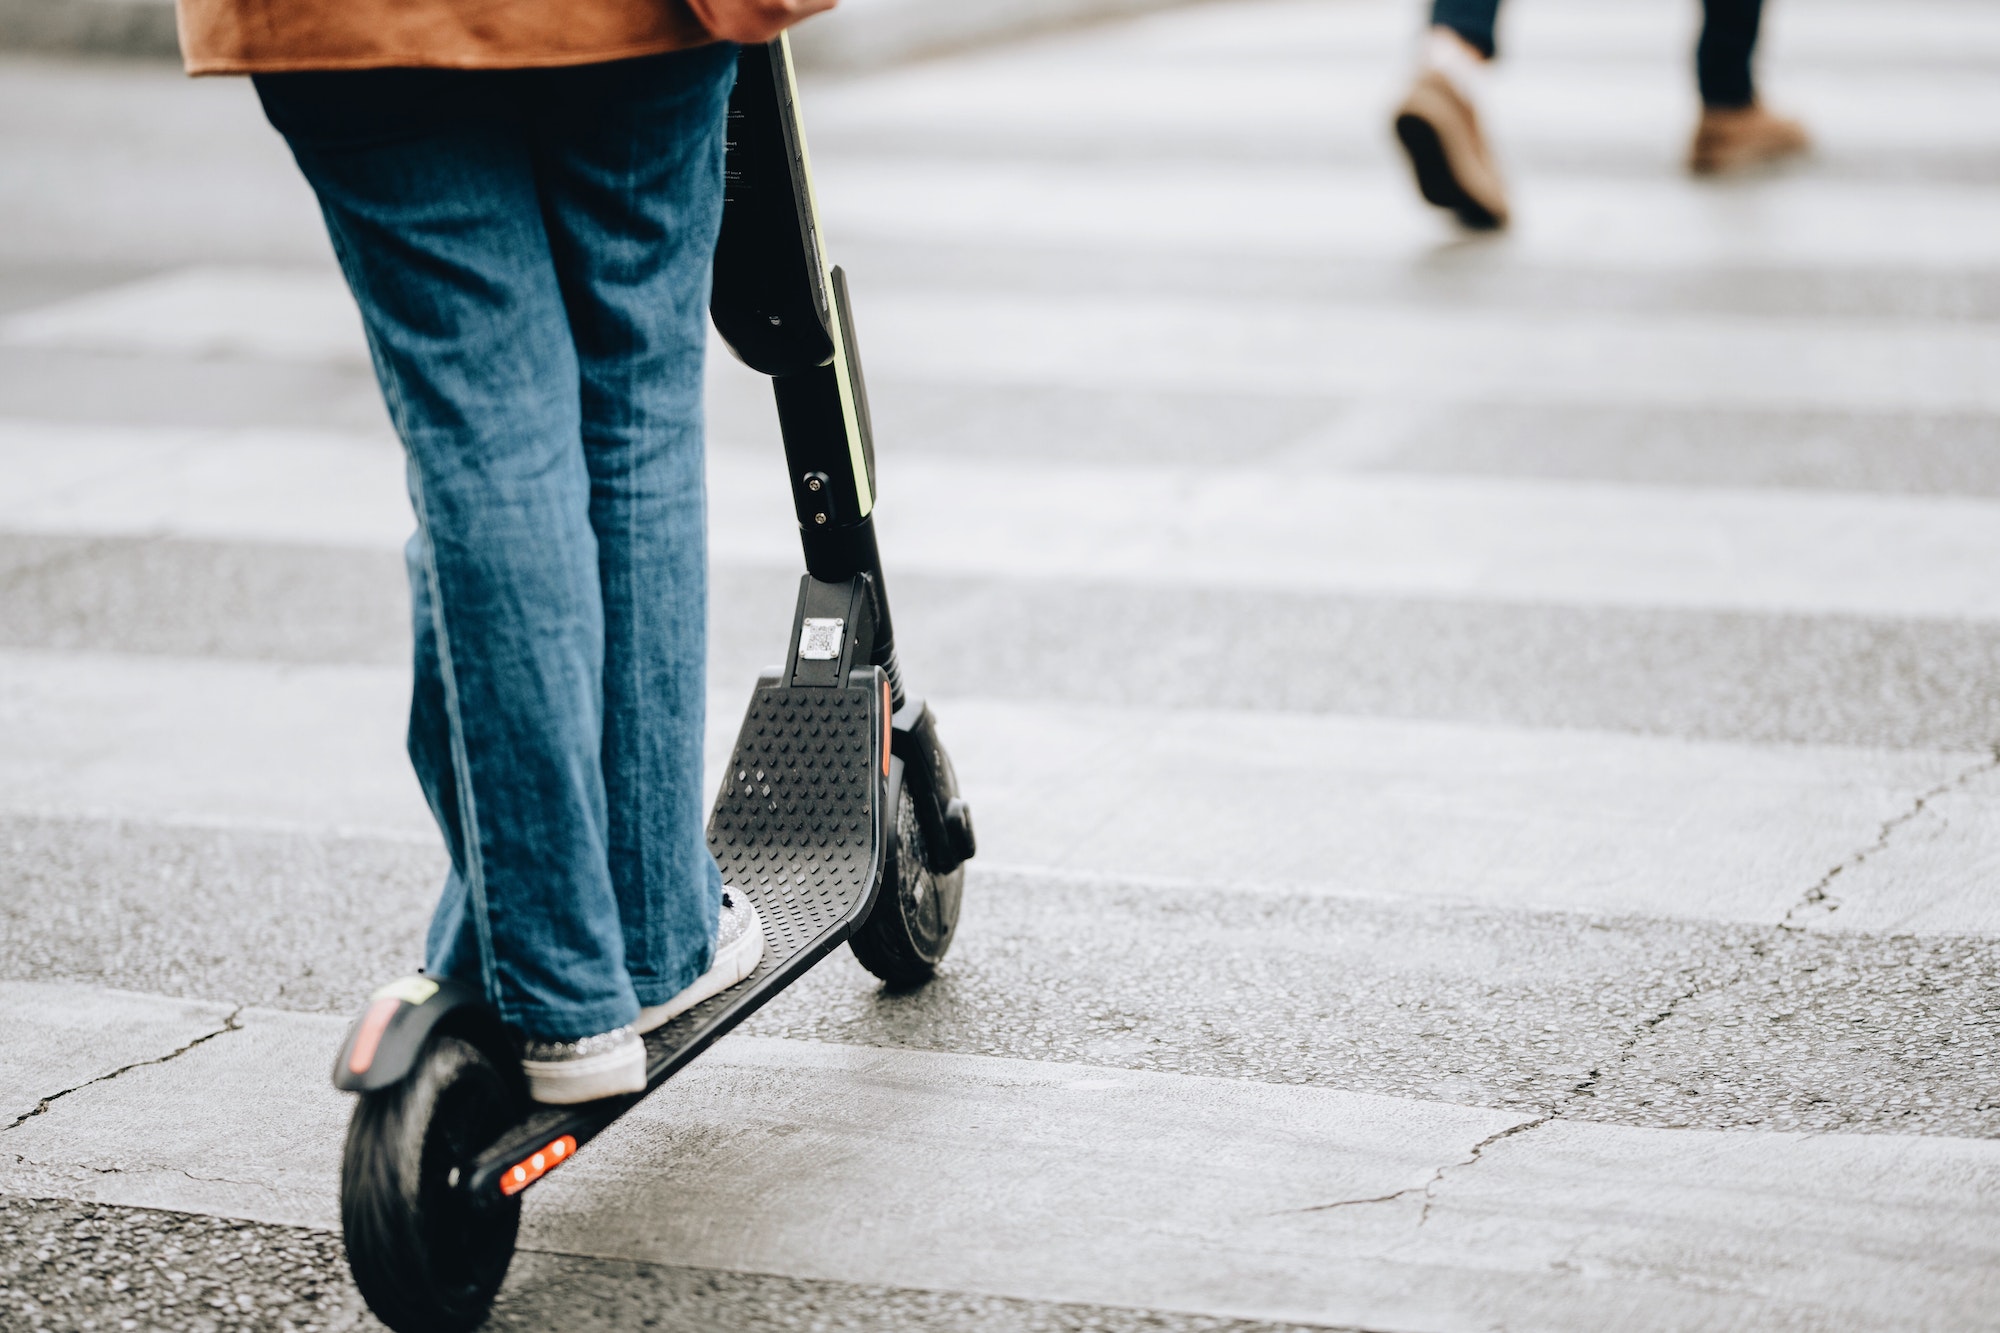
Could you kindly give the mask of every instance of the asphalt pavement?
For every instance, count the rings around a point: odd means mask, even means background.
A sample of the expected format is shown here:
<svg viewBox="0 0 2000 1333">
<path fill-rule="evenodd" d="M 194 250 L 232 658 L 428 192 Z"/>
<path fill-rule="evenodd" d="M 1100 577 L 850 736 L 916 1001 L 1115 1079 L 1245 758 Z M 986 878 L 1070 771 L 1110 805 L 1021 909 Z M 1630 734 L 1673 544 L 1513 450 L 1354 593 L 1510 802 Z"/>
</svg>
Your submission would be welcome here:
<svg viewBox="0 0 2000 1333">
<path fill-rule="evenodd" d="M 2000 1276 L 2000 701 L 2000 11 L 1963 0 L 1777 0 L 1767 18 L 1766 96 L 1816 133 L 1810 162 L 1726 183 L 1686 178 L 1693 4 L 1551 0 L 1510 9 L 1490 120 L 1518 199 L 1510 233 L 1467 237 L 1417 203 L 1386 129 L 1420 14 L 1380 0 L 1235 0 L 805 84 L 803 101 L 833 254 L 850 271 L 880 450 L 881 528 L 907 674 L 939 714 L 982 832 L 956 948 L 935 984 L 890 995 L 840 953 L 535 1191 L 495 1328 L 1014 1330 L 1948 1329 L 1993 1327 Z M 341 1261 L 334 1182 L 347 1103 L 325 1083 L 332 1047 L 370 987 L 409 968 L 444 861 L 400 748 L 407 689 L 401 464 L 310 198 L 242 81 L 189 82 L 149 62 L 0 57 L 0 916 L 0 1326 L 45 1329 L 373 1329 Z M 781 655 L 798 567 L 766 387 L 718 351 L 710 391 L 714 577 L 710 765 L 724 755 L 757 669 Z"/>
</svg>

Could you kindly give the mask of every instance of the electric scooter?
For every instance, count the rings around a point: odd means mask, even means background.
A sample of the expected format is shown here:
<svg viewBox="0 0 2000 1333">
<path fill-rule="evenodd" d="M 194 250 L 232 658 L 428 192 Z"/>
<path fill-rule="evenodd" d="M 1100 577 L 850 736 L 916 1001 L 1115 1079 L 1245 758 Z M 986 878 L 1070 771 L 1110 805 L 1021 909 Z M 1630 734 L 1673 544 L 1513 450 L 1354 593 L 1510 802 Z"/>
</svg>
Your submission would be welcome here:
<svg viewBox="0 0 2000 1333">
<path fill-rule="evenodd" d="M 564 1108 L 529 1101 L 515 1040 L 480 987 L 452 979 L 412 975 L 379 989 L 349 1031 L 335 1063 L 335 1086 L 357 1093 L 340 1178 L 342 1225 L 351 1272 L 370 1309 L 396 1333 L 473 1329 L 483 1321 L 512 1259 L 525 1192 L 844 941 L 871 973 L 896 988 L 927 981 L 950 946 L 959 916 L 964 862 L 975 853 L 973 823 L 930 711 L 903 687 L 873 524 L 876 461 L 845 275 L 825 262 L 789 46 L 785 39 L 742 50 L 728 114 L 725 209 L 714 268 L 713 323 L 741 361 L 772 378 L 806 562 L 784 667 L 759 676 L 707 830 L 726 884 L 750 897 L 765 924 L 766 954 L 753 976 L 647 1035 L 647 1091 Z"/>
</svg>

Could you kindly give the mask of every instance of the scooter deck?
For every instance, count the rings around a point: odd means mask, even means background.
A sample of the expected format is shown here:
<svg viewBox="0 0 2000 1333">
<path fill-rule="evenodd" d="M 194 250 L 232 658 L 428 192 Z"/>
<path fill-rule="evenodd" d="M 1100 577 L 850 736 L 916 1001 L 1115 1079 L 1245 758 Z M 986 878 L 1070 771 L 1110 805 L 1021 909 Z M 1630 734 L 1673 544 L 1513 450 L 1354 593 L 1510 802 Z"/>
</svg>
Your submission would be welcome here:
<svg viewBox="0 0 2000 1333">
<path fill-rule="evenodd" d="M 570 1107 L 539 1107 L 475 1159 L 461 1186 L 480 1196 L 517 1193 L 628 1110 L 847 939 L 870 913 L 881 881 L 886 836 L 885 799 L 890 757 L 888 682 L 880 668 L 862 666 L 849 672 L 844 685 L 788 685 L 771 676 L 758 681 L 708 827 L 708 843 L 732 892 L 746 893 L 761 917 L 766 939 L 764 958 L 751 977 L 647 1035 L 648 1081 L 646 1092 Z"/>
</svg>

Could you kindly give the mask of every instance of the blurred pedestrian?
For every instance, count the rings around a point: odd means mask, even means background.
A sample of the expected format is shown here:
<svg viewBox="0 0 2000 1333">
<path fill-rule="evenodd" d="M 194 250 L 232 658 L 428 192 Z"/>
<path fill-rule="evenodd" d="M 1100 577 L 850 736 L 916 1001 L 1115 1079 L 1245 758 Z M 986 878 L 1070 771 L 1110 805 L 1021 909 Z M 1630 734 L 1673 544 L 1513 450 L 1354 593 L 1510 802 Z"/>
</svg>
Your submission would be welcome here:
<svg viewBox="0 0 2000 1333">
<path fill-rule="evenodd" d="M 1500 0 L 1435 0 L 1415 79 L 1395 117 L 1395 131 L 1410 159 L 1421 194 L 1432 204 L 1452 210 L 1465 225 L 1479 230 L 1503 227 L 1508 217 L 1506 190 L 1482 128 L 1480 114 L 1488 63 L 1496 56 L 1495 27 Z M 1697 80 L 1703 107 L 1687 160 L 1690 171 L 1704 175 L 1731 172 L 1800 154 L 1809 146 L 1801 123 L 1772 113 L 1757 99 L 1752 68 L 1764 0 L 1705 0 L 1703 28 L 1696 52 Z"/>
<path fill-rule="evenodd" d="M 702 405 L 709 281 L 722 208 L 724 119 L 740 42 L 763 42 L 831 0 L 180 0 L 181 42 L 190 73 L 247 73 L 316 195 L 339 263 L 362 314 L 375 370 L 404 449 L 417 529 L 406 548 L 416 648 L 408 749 L 451 859 L 426 946 L 426 971 L 480 984 L 520 1037 L 529 1090 L 541 1102 L 574 1103 L 645 1088 L 644 1032 L 751 974 L 763 953 L 763 930 L 748 899 L 727 892 L 705 843 L 701 804 L 707 582 Z"/>
</svg>

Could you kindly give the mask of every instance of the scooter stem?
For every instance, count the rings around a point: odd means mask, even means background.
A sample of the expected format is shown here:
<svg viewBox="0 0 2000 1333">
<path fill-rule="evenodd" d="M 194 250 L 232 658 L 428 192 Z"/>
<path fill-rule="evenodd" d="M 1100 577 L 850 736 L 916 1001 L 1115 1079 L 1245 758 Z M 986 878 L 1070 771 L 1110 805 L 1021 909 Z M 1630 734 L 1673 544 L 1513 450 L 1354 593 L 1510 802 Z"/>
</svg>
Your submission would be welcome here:
<svg viewBox="0 0 2000 1333">
<path fill-rule="evenodd" d="M 905 699 L 873 522 L 875 472 L 872 428 L 845 273 L 828 263 L 820 229 L 789 44 L 782 36 L 768 45 L 743 48 L 728 113 L 724 219 L 716 253 L 711 311 L 715 325 L 735 355 L 754 370 L 771 375 L 807 571 L 814 579 L 830 584 L 860 577 L 871 589 L 876 631 L 871 663 L 886 670 L 897 709 Z"/>
</svg>

